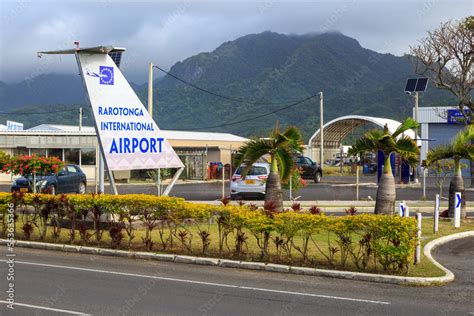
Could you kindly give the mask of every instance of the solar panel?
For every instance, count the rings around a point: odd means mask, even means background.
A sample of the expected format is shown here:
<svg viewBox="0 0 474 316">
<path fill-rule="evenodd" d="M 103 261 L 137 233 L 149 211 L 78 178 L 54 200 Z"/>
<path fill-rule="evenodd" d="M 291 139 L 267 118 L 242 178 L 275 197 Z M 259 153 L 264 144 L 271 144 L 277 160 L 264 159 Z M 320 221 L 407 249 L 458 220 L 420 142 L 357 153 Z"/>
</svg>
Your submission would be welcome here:
<svg viewBox="0 0 474 316">
<path fill-rule="evenodd" d="M 424 92 L 426 89 L 428 81 L 428 78 L 418 78 L 415 90 L 417 92 Z"/>
<path fill-rule="evenodd" d="M 112 59 L 117 66 L 119 69 L 120 67 L 120 65 L 122 53 L 124 51 L 113 51 L 108 54 Z"/>
<path fill-rule="evenodd" d="M 414 92 L 417 84 L 417 79 L 415 78 L 410 78 L 412 79 L 407 79 L 406 87 L 405 88 L 405 92 Z"/>
</svg>

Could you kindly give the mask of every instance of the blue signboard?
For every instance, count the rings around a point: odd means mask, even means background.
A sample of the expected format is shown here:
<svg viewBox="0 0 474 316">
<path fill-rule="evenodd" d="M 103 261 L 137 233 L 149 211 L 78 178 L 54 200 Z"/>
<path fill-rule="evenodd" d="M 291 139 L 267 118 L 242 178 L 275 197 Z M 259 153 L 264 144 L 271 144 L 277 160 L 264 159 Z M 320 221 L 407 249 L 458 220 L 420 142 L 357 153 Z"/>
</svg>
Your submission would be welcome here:
<svg viewBox="0 0 474 316">
<path fill-rule="evenodd" d="M 466 120 L 463 114 L 460 110 L 456 109 L 449 109 L 451 110 L 447 110 L 447 123 L 450 124 L 464 124 L 466 123 L 465 120 Z M 468 117 L 467 123 L 470 125 L 470 121 L 471 111 L 466 109 L 464 111 Z"/>
</svg>

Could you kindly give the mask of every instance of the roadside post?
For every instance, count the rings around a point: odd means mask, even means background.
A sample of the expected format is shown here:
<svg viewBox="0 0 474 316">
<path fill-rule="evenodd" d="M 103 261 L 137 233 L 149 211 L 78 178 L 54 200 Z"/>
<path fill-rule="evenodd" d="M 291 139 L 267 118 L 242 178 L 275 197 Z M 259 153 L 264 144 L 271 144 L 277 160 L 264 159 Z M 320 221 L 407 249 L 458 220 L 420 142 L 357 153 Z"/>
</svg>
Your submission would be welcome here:
<svg viewBox="0 0 474 316">
<path fill-rule="evenodd" d="M 408 217 L 407 218 L 410 216 L 410 212 L 409 205 L 408 207 L 404 201 L 404 217 Z"/>
<path fill-rule="evenodd" d="M 225 169 L 223 166 L 222 173 L 222 199 L 226 198 L 225 197 Z"/>
<path fill-rule="evenodd" d="M 434 232 L 435 234 L 438 230 L 439 222 L 439 212 L 440 202 L 440 198 L 439 194 L 436 194 L 435 199 L 434 219 Z"/>
<path fill-rule="evenodd" d="M 291 202 L 292 200 L 292 175 L 290 175 L 289 184 L 289 198 Z"/>
<path fill-rule="evenodd" d="M 417 241 L 415 255 L 415 264 L 417 264 L 420 262 L 421 258 L 421 242 L 422 222 L 422 215 L 421 213 L 417 213 L 416 215 L 417 221 Z"/>
<path fill-rule="evenodd" d="M 356 166 L 356 200 L 359 201 L 359 175 L 360 167 L 358 163 Z"/>
<path fill-rule="evenodd" d="M 460 226 L 461 206 L 462 202 L 461 192 L 456 192 L 455 195 L 455 199 L 454 218 L 454 226 L 455 228 L 459 228 Z"/>
</svg>

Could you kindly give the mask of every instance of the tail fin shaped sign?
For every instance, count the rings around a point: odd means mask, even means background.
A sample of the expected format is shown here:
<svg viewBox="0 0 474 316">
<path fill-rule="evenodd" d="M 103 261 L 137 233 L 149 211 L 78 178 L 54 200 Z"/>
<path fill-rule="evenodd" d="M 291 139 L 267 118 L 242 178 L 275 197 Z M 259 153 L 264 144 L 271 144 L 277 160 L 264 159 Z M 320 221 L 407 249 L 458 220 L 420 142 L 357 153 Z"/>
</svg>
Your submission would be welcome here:
<svg viewBox="0 0 474 316">
<path fill-rule="evenodd" d="M 78 61 L 92 108 L 99 140 L 101 144 L 109 170 L 122 170 L 168 168 L 179 168 L 185 167 L 167 140 L 161 134 L 160 130 L 123 75 L 112 59 L 108 54 L 77 51 Z"/>
</svg>

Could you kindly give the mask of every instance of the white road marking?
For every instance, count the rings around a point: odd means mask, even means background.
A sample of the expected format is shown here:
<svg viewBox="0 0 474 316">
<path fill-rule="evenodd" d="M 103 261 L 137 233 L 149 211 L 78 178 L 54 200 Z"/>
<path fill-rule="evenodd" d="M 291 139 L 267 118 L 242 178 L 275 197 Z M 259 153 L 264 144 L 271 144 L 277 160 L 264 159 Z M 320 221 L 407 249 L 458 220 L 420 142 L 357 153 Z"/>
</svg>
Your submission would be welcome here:
<svg viewBox="0 0 474 316">
<path fill-rule="evenodd" d="M 70 314 L 75 315 L 91 315 L 79 312 L 68 310 L 53 308 L 35 305 L 33 305 L 22 303 L 21 303 L 16 302 L 12 304 L 15 306 L 19 306 L 38 309 L 44 310 L 57 312 Z M 11 304 L 7 301 L 0 300 L 0 303 L 3 304 Z"/>
<path fill-rule="evenodd" d="M 353 298 L 336 296 L 316 294 L 300 292 L 288 291 L 271 289 L 252 287 L 234 285 L 228 284 L 208 282 L 174 278 L 162 277 L 131 273 L 119 272 L 95 269 L 50 264 L 20 261 L 16 261 L 17 264 L 22 264 L 36 266 L 65 269 L 83 271 L 87 272 L 108 274 L 142 278 L 147 278 L 168 281 L 211 286 L 255 291 L 264 292 L 284 294 L 300 296 L 314 297 L 321 298 L 366 303 L 387 305 L 391 304 L 390 302 Z M 6 260 L 0 260 L 1 261 L 6 262 Z"/>
</svg>

